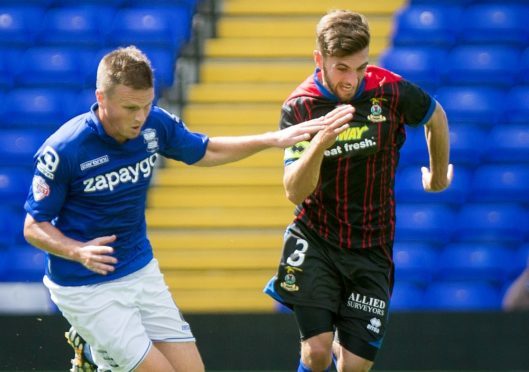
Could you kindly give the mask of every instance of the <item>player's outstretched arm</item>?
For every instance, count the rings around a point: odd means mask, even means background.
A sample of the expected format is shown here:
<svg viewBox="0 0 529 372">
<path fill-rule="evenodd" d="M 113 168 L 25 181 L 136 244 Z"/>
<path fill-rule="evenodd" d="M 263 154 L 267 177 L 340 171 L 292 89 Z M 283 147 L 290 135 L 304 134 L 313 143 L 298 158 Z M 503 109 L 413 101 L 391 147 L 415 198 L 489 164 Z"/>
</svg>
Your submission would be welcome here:
<svg viewBox="0 0 529 372">
<path fill-rule="evenodd" d="M 298 124 L 282 130 L 255 135 L 227 137 L 214 137 L 210 138 L 206 152 L 203 158 L 194 164 L 200 166 L 212 166 L 219 165 L 243 159 L 265 149 L 273 147 L 280 148 L 286 148 L 300 142 L 309 140 L 313 134 L 319 132 L 329 124 L 329 120 L 324 117 L 321 117 Z M 344 116 L 353 111 L 352 107 L 344 105 L 340 110 Z"/>
<path fill-rule="evenodd" d="M 446 115 L 441 105 L 436 102 L 436 107 L 430 120 L 425 126 L 425 134 L 428 148 L 430 163 L 430 168 L 424 167 L 421 168 L 422 174 L 422 181 L 424 190 L 430 192 L 437 192 L 442 191 L 450 185 L 453 177 L 453 165 L 449 163 L 449 153 L 450 149 L 449 140 L 449 133 Z"/>
<path fill-rule="evenodd" d="M 57 256 L 70 260 L 79 262 L 88 269 L 101 275 L 105 275 L 114 270 L 114 266 L 117 262 L 116 258 L 112 256 L 113 248 L 106 245 L 116 241 L 116 235 L 100 237 L 84 243 L 67 237 L 58 229 L 50 223 L 45 221 L 41 222 L 36 221 L 31 215 L 27 214 L 24 226 L 24 237 L 30 244 Z"/>
</svg>

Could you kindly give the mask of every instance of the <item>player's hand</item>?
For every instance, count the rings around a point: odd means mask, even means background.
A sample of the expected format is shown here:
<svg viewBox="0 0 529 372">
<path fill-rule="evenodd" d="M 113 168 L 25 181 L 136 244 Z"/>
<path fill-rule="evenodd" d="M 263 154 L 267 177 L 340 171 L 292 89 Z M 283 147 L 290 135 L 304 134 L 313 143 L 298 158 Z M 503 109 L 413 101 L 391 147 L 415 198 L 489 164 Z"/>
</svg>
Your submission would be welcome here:
<svg viewBox="0 0 529 372">
<path fill-rule="evenodd" d="M 449 187 L 452 181 L 453 177 L 453 165 L 449 163 L 446 176 L 434 177 L 430 172 L 429 168 L 425 167 L 421 167 L 423 189 L 428 192 L 439 192 L 444 190 Z"/>
<path fill-rule="evenodd" d="M 88 269 L 98 274 L 105 275 L 115 270 L 114 265 L 118 262 L 115 257 L 111 256 L 114 251 L 113 247 L 106 245 L 115 241 L 117 236 L 113 235 L 111 236 L 105 236 L 96 238 L 90 241 L 86 242 L 84 246 L 78 248 L 77 254 L 79 262 Z"/>
<path fill-rule="evenodd" d="M 274 141 L 276 147 L 286 148 L 300 142 L 310 140 L 314 133 L 318 133 L 317 135 L 323 131 L 327 133 L 334 133 L 334 140 L 339 133 L 348 128 L 348 122 L 352 119 L 354 108 L 350 105 L 341 105 L 324 116 L 320 117 L 295 125 L 279 131 L 273 132 L 272 135 L 276 137 Z"/>
<path fill-rule="evenodd" d="M 321 118 L 324 123 L 325 127 L 315 135 L 311 142 L 315 145 L 325 149 L 334 144 L 338 135 L 349 128 L 349 123 L 353 116 L 355 109 L 350 105 L 341 105 L 331 111 Z"/>
</svg>

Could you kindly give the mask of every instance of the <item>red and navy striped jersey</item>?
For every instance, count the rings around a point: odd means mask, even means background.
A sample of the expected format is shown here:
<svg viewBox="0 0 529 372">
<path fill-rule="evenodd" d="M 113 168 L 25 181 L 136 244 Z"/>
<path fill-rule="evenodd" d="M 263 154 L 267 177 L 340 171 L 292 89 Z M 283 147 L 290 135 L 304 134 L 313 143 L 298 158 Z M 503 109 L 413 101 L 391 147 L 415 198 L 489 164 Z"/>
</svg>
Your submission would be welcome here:
<svg viewBox="0 0 529 372">
<path fill-rule="evenodd" d="M 391 246 L 394 238 L 395 224 L 394 178 L 399 159 L 399 151 L 405 140 L 406 135 L 404 125 L 418 126 L 426 123 L 433 113 L 436 102 L 423 90 L 390 71 L 374 66 L 368 66 L 364 79 L 351 102 L 340 102 L 338 98 L 323 86 L 319 69 L 294 90 L 282 107 L 280 127 L 285 128 L 326 114 L 340 104 L 349 103 L 355 107 L 355 112 L 349 128 L 340 134 L 334 144 L 326 150 L 317 187 L 296 209 L 296 224 L 320 236 L 334 246 L 345 249 Z M 298 160 L 311 142 L 300 142 L 285 151 L 285 165 Z"/>
</svg>

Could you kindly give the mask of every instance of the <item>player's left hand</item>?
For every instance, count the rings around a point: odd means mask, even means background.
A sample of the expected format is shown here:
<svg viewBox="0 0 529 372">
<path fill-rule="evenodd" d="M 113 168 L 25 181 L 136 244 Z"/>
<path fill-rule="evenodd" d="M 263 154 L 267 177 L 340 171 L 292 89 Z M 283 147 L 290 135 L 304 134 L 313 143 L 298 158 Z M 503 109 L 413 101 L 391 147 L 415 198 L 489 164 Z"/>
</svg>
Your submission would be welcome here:
<svg viewBox="0 0 529 372">
<path fill-rule="evenodd" d="M 453 177 L 453 165 L 449 163 L 446 176 L 434 177 L 430 171 L 427 167 L 421 167 L 422 177 L 422 181 L 423 189 L 427 192 L 439 192 L 444 190 L 449 187 L 452 181 Z"/>
</svg>

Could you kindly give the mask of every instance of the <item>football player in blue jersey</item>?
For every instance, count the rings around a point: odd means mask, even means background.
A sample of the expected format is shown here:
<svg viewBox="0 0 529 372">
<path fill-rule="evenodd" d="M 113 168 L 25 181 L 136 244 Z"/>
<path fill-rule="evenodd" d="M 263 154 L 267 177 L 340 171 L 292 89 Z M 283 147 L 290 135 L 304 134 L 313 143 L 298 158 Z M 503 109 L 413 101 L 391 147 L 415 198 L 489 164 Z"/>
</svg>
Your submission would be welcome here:
<svg viewBox="0 0 529 372">
<path fill-rule="evenodd" d="M 139 49 L 132 47 L 115 49 L 103 57 L 98 66 L 95 96 L 97 101 L 88 112 L 71 119 L 50 136 L 36 153 L 34 177 L 25 206 L 27 213 L 24 229 L 25 238 L 33 245 L 47 252 L 47 264 L 44 280 L 53 300 L 73 327 L 67 336 L 76 352 L 72 370 L 77 371 L 98 369 L 117 371 L 203 371 L 204 367 L 189 325 L 182 317 L 164 281 L 146 234 L 145 208 L 147 191 L 157 159 L 161 156 L 200 166 L 213 166 L 239 160 L 269 147 L 285 148 L 308 138 L 321 129 L 343 131 L 352 116 L 352 106 L 341 106 L 330 114 L 284 130 L 249 136 L 209 138 L 205 135 L 189 131 L 179 118 L 154 105 L 153 73 L 149 60 Z"/>
</svg>

